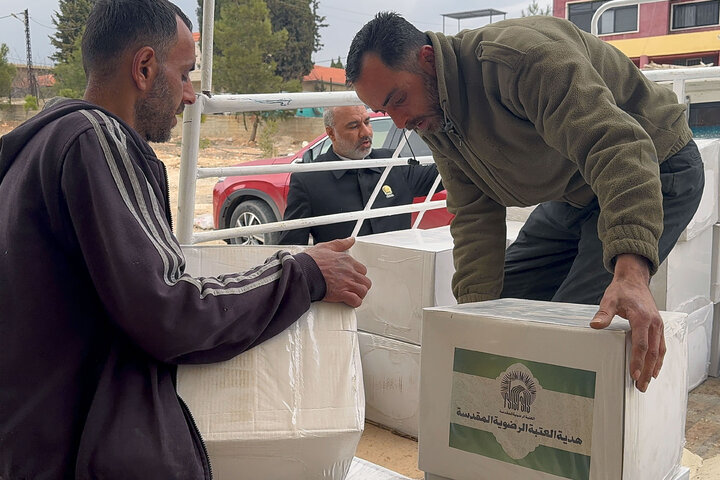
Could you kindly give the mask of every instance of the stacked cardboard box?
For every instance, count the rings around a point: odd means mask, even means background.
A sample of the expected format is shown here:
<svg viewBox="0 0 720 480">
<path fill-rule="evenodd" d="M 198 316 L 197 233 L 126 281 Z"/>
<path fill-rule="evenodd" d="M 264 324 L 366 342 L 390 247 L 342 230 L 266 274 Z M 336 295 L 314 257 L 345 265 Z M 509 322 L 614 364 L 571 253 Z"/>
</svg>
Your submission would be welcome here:
<svg viewBox="0 0 720 480">
<path fill-rule="evenodd" d="M 422 471 L 456 480 L 477 480 L 509 478 L 612 480 L 650 480 L 680 478 L 687 394 L 686 385 L 687 326 L 685 313 L 663 313 L 667 350 L 663 370 L 644 395 L 637 391 L 629 379 L 630 330 L 628 322 L 617 317 L 606 330 L 593 330 L 587 325 L 597 309 L 593 306 L 508 299 L 425 310 L 422 339 L 419 462 Z"/>
<path fill-rule="evenodd" d="M 452 255 L 453 242 L 448 226 L 429 230 L 407 230 L 359 237 L 352 251 L 353 255 L 368 267 L 368 275 L 374 284 L 361 307 L 357 310 L 361 353 L 366 394 L 366 416 L 369 420 L 409 436 L 418 437 L 420 343 L 422 319 L 422 308 L 457 304 L 450 287 L 454 269 Z M 523 222 L 519 221 L 507 221 L 507 245 L 515 240 Z"/>
<path fill-rule="evenodd" d="M 348 474 L 364 425 L 364 393 L 354 310 L 341 304 L 314 303 L 301 319 L 279 335 L 229 361 L 211 365 L 181 366 L 178 370 L 178 392 L 190 409 L 207 447 L 215 479 L 251 478 L 265 479 L 280 478 L 342 480 Z M 185 251 L 189 273 L 205 276 L 244 270 L 259 264 L 276 251 L 276 247 L 187 247 Z"/>
<path fill-rule="evenodd" d="M 360 330 L 419 345 L 421 333 L 422 309 L 431 306 L 456 304 L 451 288 L 451 281 L 454 270 L 452 255 L 453 242 L 448 226 L 426 230 L 412 229 L 358 237 L 352 249 L 353 256 L 368 267 L 368 277 L 373 281 L 373 286 L 362 306 L 357 309 L 358 325 Z"/>
<path fill-rule="evenodd" d="M 662 480 L 690 480 L 690 474 L 691 470 L 687 467 L 681 467 L 679 471 L 673 476 Z M 446 477 L 442 477 L 434 474 L 426 473 L 424 478 L 427 480 L 453 480 Z"/>
<path fill-rule="evenodd" d="M 703 236 L 710 237 L 700 241 L 695 248 L 703 250 L 705 270 L 696 272 L 693 279 L 688 273 L 678 278 L 678 289 L 680 282 L 696 282 L 698 278 L 705 278 L 710 269 L 710 289 L 707 299 L 690 299 L 695 311 L 691 312 L 688 307 L 678 309 L 691 314 L 689 325 L 690 330 L 689 367 L 690 388 L 697 386 L 709 375 L 720 376 L 720 352 L 718 348 L 720 334 L 717 316 L 706 312 L 708 303 L 711 309 L 718 310 L 720 299 L 720 277 L 717 266 L 720 262 L 719 214 L 720 210 L 720 139 L 696 139 L 705 167 L 705 186 L 702 200 L 694 217 L 681 238 L 681 242 L 686 239 L 690 243 Z M 699 259 L 700 253 L 691 253 L 695 259 Z M 711 253 L 707 253 L 708 248 Z"/>
<path fill-rule="evenodd" d="M 713 326 L 711 330 L 710 365 L 709 364 L 708 374 L 715 377 L 720 377 L 720 224 L 714 224 L 713 229 L 712 259 L 711 274 L 711 299 L 713 302 L 714 313 L 713 318 Z"/>
<path fill-rule="evenodd" d="M 359 237 L 352 249 L 353 256 L 368 267 L 368 276 L 374 284 L 357 313 L 366 400 L 366 419 L 412 437 L 417 437 L 419 400 L 419 368 L 422 309 L 429 306 L 456 304 L 451 289 L 451 281 L 454 270 L 452 255 L 453 242 L 448 227 L 426 230 L 406 230 Z"/>
<path fill-rule="evenodd" d="M 359 331 L 358 335 L 362 362 L 366 402 L 366 418 L 378 424 L 389 427 L 396 431 L 417 438 L 419 419 L 420 346 L 375 334 Z"/>
<path fill-rule="evenodd" d="M 362 459 L 355 457 L 348 473 L 346 480 L 412 480 L 407 477 Z"/>
</svg>

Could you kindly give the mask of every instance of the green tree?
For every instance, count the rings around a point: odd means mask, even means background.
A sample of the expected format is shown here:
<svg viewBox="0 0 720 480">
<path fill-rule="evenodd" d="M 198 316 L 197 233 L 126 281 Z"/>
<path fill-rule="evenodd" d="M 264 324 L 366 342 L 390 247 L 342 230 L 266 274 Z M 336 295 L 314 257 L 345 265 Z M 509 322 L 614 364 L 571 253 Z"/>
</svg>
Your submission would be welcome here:
<svg viewBox="0 0 720 480">
<path fill-rule="evenodd" d="M 337 68 L 344 69 L 344 68 L 340 55 L 337 60 L 337 63 L 335 60 L 331 60 L 331 64 L 330 67 L 333 68 Z"/>
<path fill-rule="evenodd" d="M 269 13 L 273 32 L 288 31 L 288 40 L 279 51 L 270 52 L 276 64 L 277 73 L 286 82 L 295 81 L 286 85 L 289 90 L 300 91 L 302 77 L 308 74 L 313 69 L 312 53 L 317 51 L 322 47 L 319 30 L 327 25 L 323 23 L 326 17 L 317 15 L 318 0 L 265 0 Z M 215 0 L 215 25 L 222 18 L 221 7 L 228 3 L 237 3 L 239 0 Z M 202 27 L 202 8 L 203 0 L 198 0 L 197 16 Z M 215 50 L 219 46 L 215 41 Z"/>
<path fill-rule="evenodd" d="M 329 25 L 323 22 L 326 20 L 326 16 L 321 16 L 317 14 L 317 10 L 319 5 L 319 0 L 311 0 L 311 8 L 313 13 L 314 21 L 316 26 L 314 40 L 314 46 L 313 51 L 317 52 L 324 46 L 321 42 L 321 36 L 319 32 L 320 28 L 323 28 Z"/>
<path fill-rule="evenodd" d="M 56 81 L 56 88 L 58 95 L 69 98 L 82 98 L 86 87 L 86 78 L 82 63 L 82 56 L 80 47 L 81 35 L 75 39 L 76 44 L 74 49 L 67 59 L 67 60 L 57 64 L 54 69 L 54 73 Z"/>
<path fill-rule="evenodd" d="M 26 95 L 24 101 L 24 109 L 26 113 L 31 110 L 38 110 L 39 107 L 37 98 L 33 95 Z"/>
<path fill-rule="evenodd" d="M 288 41 L 281 49 L 273 53 L 274 59 L 277 65 L 276 72 L 284 81 L 297 80 L 301 81 L 303 76 L 309 74 L 313 67 L 312 54 L 314 50 L 315 38 L 318 27 L 314 21 L 314 17 L 310 0 L 266 0 L 273 32 L 287 31 Z"/>
<path fill-rule="evenodd" d="M 52 45 L 56 48 L 56 52 L 50 57 L 57 63 L 61 63 L 68 62 L 70 57 L 79 46 L 78 40 L 81 36 L 88 16 L 96 0 L 58 0 L 59 12 L 55 10 L 52 21 L 57 30 L 55 34 L 49 37 Z"/>
<path fill-rule="evenodd" d="M 4 43 L 0 45 L 0 96 L 7 96 L 10 103 L 11 97 L 12 82 L 16 73 L 16 67 L 8 62 L 7 56 L 10 48 Z"/>
<path fill-rule="evenodd" d="M 540 7 L 537 0 L 532 0 L 532 3 L 528 6 L 527 11 L 523 9 L 521 12 L 522 17 L 542 15 L 551 15 L 551 8 L 549 4 L 545 6 L 545 8 Z"/>
<path fill-rule="evenodd" d="M 220 10 L 220 16 L 215 20 L 214 71 L 214 83 L 216 88 L 221 91 L 236 93 L 258 93 L 279 92 L 286 89 L 287 85 L 281 76 L 276 74 L 277 65 L 272 54 L 282 49 L 286 42 L 288 34 L 286 30 L 273 32 L 267 7 L 263 0 L 231 0 L 223 3 Z M 258 126 L 261 120 L 261 115 L 255 115 L 250 140 L 255 141 Z"/>
</svg>

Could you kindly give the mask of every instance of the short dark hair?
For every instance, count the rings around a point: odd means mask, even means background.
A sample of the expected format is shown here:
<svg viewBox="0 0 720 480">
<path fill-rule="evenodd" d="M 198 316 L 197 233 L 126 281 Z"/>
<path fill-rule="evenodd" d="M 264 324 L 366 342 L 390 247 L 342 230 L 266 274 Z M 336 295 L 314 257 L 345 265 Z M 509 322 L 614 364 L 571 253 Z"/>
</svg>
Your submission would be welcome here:
<svg viewBox="0 0 720 480">
<path fill-rule="evenodd" d="M 131 48 L 139 49 L 143 46 L 151 46 L 162 62 L 177 37 L 177 15 L 192 32 L 192 23 L 184 13 L 174 4 L 166 0 L 97 0 L 88 17 L 82 40 L 82 51 L 83 67 L 87 77 L 93 74 L 103 77 L 111 73 L 118 57 Z"/>
<path fill-rule="evenodd" d="M 349 86 L 358 79 L 365 54 L 370 53 L 376 53 L 384 64 L 389 67 L 397 70 L 416 71 L 415 56 L 421 47 L 430 44 L 429 37 L 398 14 L 393 12 L 379 12 L 370 22 L 366 23 L 356 35 L 352 41 L 346 61 L 346 81 Z"/>
</svg>

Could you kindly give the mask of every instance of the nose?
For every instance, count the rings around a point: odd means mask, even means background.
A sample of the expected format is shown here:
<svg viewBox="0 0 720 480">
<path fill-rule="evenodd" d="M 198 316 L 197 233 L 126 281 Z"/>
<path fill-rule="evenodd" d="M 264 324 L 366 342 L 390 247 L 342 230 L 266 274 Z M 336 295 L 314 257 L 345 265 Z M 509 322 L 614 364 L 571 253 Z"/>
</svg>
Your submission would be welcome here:
<svg viewBox="0 0 720 480">
<path fill-rule="evenodd" d="M 407 117 L 406 115 L 402 115 L 398 113 L 390 114 L 390 115 L 395 125 L 398 129 L 404 129 L 407 123 Z"/>
<path fill-rule="evenodd" d="M 183 104 L 187 105 L 191 105 L 195 103 L 196 99 L 196 95 L 193 89 L 191 82 L 188 82 L 183 85 Z"/>
<path fill-rule="evenodd" d="M 372 127 L 363 123 L 361 126 L 360 133 L 361 137 L 372 136 L 373 134 Z"/>
</svg>

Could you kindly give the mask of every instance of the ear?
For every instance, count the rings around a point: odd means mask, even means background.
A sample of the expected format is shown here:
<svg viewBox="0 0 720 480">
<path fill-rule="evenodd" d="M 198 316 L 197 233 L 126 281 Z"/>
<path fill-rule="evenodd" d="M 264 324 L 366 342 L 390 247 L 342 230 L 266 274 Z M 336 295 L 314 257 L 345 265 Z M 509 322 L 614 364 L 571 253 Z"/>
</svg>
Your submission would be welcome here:
<svg viewBox="0 0 720 480">
<path fill-rule="evenodd" d="M 431 45 L 424 45 L 421 49 L 419 54 L 419 58 L 420 66 L 425 72 L 430 74 L 434 77 L 436 75 L 434 50 Z"/>
<path fill-rule="evenodd" d="M 154 80 L 157 75 L 159 66 L 157 60 L 154 50 L 150 46 L 146 46 L 139 49 L 134 55 L 132 65 L 132 77 L 135 84 L 138 89 L 144 92 L 149 90 L 152 86 Z"/>
<path fill-rule="evenodd" d="M 333 127 L 327 126 L 326 125 L 325 129 L 328 136 L 331 140 L 333 143 L 335 140 L 335 132 Z"/>
</svg>

